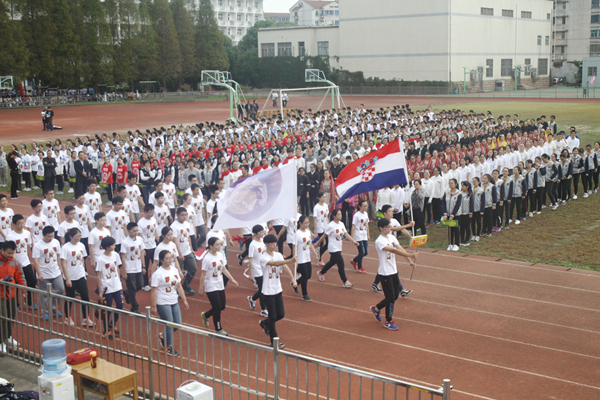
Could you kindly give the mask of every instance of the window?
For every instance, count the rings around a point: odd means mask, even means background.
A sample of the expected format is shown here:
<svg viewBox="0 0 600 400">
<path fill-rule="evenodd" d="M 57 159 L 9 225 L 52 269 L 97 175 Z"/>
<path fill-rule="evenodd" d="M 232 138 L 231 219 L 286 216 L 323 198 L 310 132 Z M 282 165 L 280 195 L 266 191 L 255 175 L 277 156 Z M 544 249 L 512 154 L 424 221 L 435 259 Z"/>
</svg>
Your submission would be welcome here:
<svg viewBox="0 0 600 400">
<path fill-rule="evenodd" d="M 592 15 L 591 18 L 591 23 L 600 23 L 600 14 L 595 14 L 597 15 Z"/>
<path fill-rule="evenodd" d="M 335 25 L 339 25 L 339 20 L 336 20 L 335 23 Z"/>
<path fill-rule="evenodd" d="M 564 16 L 562 17 L 561 18 L 561 24 L 564 24 L 562 25 L 566 24 L 566 17 Z"/>
<path fill-rule="evenodd" d="M 537 45 L 541 46 L 542 44 L 542 36 L 538 35 L 537 38 Z"/>
<path fill-rule="evenodd" d="M 600 31 L 598 30 L 591 30 L 591 36 L 589 37 L 593 38 L 597 38 L 600 37 L 599 35 Z"/>
<path fill-rule="evenodd" d="M 254 8 L 258 8 L 259 7 L 258 2 L 259 1 L 255 1 L 254 4 Z"/>
<path fill-rule="evenodd" d="M 527 65 L 531 65 L 531 59 L 527 58 L 524 60 L 524 64 Z"/>
<path fill-rule="evenodd" d="M 335 13 L 336 16 L 339 16 L 339 10 L 336 10 Z"/>
<path fill-rule="evenodd" d="M 242 1 L 241 0 L 237 0 L 237 7 L 242 7 Z"/>
<path fill-rule="evenodd" d="M 237 14 L 237 21 L 242 21 L 242 14 Z"/>
<path fill-rule="evenodd" d="M 549 13 L 547 13 L 547 20 L 550 20 L 551 18 L 551 14 Z"/>
<path fill-rule="evenodd" d="M 283 43 L 278 43 L 278 56 L 292 56 L 292 46 L 291 42 L 281 42 Z"/>
<path fill-rule="evenodd" d="M 548 59 L 546 58 L 541 58 L 539 59 L 538 60 L 538 66 L 537 71 L 538 75 L 547 75 L 548 73 Z"/>
<path fill-rule="evenodd" d="M 250 14 L 246 14 L 245 20 L 247 21 L 245 22 L 249 22 L 250 20 Z"/>
<path fill-rule="evenodd" d="M 223 6 L 223 0 L 218 0 L 218 4 L 219 6 Z"/>
<path fill-rule="evenodd" d="M 597 73 L 597 67 L 588 67 L 588 71 L 587 75 L 591 77 L 592 76 L 596 75 Z"/>
<path fill-rule="evenodd" d="M 513 10 L 502 9 L 502 16 L 505 17 L 513 17 L 514 15 L 514 14 Z"/>
<path fill-rule="evenodd" d="M 512 74 L 512 59 L 502 59 L 501 62 L 501 76 L 503 77 L 508 76 L 509 78 Z"/>
<path fill-rule="evenodd" d="M 592 8 L 599 8 L 600 6 L 600 0 L 592 0 Z"/>
<path fill-rule="evenodd" d="M 545 36 L 545 44 L 547 47 L 550 43 L 550 41 L 549 36 Z"/>
<path fill-rule="evenodd" d="M 599 57 L 600 55 L 600 44 L 594 44 L 590 45 L 590 57 Z"/>
<path fill-rule="evenodd" d="M 260 16 L 258 15 L 259 14 L 255 15 L 255 21 L 259 21 L 260 20 Z"/>
<path fill-rule="evenodd" d="M 300 56 L 304 56 L 305 54 L 305 42 L 298 42 L 298 55 Z"/>
<path fill-rule="evenodd" d="M 565 52 L 565 46 L 559 46 L 559 51 L 560 49 L 559 53 L 561 54 L 564 54 Z"/>
<path fill-rule="evenodd" d="M 219 21 L 223 21 L 223 14 L 221 13 L 218 14 L 218 19 Z"/>
<path fill-rule="evenodd" d="M 237 35 L 240 36 L 244 33 L 243 32 L 242 28 L 237 28 Z"/>
<path fill-rule="evenodd" d="M 321 42 L 317 42 L 318 54 L 320 56 L 329 56 L 329 42 L 327 41 L 319 41 Z"/>
<path fill-rule="evenodd" d="M 521 18 L 525 18 L 530 19 L 532 18 L 532 12 L 528 11 L 521 11 Z"/>
<path fill-rule="evenodd" d="M 566 37 L 566 33 L 565 31 L 561 31 L 559 35 L 561 39 L 565 39 Z"/>
<path fill-rule="evenodd" d="M 261 46 L 261 56 L 264 57 L 273 57 L 275 56 L 274 43 L 262 43 Z"/>
<path fill-rule="evenodd" d="M 486 77 L 493 77 L 493 59 L 487 59 L 486 62 Z"/>
<path fill-rule="evenodd" d="M 493 16 L 493 8 L 489 8 L 481 7 L 481 15 L 486 15 Z"/>
</svg>

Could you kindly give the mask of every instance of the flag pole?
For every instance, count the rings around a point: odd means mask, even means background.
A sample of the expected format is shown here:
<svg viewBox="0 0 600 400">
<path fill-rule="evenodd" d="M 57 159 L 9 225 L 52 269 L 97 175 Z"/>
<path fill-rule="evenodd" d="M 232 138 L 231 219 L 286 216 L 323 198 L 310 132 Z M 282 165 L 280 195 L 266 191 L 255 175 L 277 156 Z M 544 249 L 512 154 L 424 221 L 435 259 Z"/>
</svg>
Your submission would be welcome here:
<svg viewBox="0 0 600 400">
<path fill-rule="evenodd" d="M 410 209 L 411 221 L 414 222 L 413 212 L 412 205 L 412 194 L 410 191 L 410 181 L 409 183 L 409 205 Z M 413 238 L 416 234 L 415 233 L 415 225 L 413 225 L 412 228 L 412 234 Z"/>
</svg>

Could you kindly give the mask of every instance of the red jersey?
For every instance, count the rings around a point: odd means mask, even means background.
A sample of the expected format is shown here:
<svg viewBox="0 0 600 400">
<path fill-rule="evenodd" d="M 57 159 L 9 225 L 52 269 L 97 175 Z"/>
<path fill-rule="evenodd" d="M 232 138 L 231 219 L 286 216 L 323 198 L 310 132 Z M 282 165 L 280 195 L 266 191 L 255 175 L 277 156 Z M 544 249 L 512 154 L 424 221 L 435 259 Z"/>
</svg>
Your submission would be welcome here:
<svg viewBox="0 0 600 400">
<path fill-rule="evenodd" d="M 127 178 L 128 168 L 125 164 L 122 165 L 117 167 L 117 183 L 121 183 L 124 184 L 127 182 Z"/>
<path fill-rule="evenodd" d="M 102 169 L 101 167 L 102 175 L 102 182 L 109 184 L 113 184 L 113 174 L 112 165 L 110 164 L 102 164 Z"/>
<path fill-rule="evenodd" d="M 139 173 L 140 166 L 140 162 L 138 161 L 133 161 L 131 164 L 131 172 L 137 177 Z"/>
</svg>

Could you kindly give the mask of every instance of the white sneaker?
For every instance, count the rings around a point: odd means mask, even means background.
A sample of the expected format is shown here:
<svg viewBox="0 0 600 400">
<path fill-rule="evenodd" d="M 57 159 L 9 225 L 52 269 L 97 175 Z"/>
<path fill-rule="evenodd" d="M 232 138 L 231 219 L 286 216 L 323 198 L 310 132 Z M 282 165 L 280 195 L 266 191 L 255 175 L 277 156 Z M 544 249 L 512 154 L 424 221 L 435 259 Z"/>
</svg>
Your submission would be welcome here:
<svg viewBox="0 0 600 400">
<path fill-rule="evenodd" d="M 516 220 L 515 223 L 515 225 L 519 225 L 521 222 L 518 220 Z"/>
<path fill-rule="evenodd" d="M 151 291 L 151 287 L 148 285 L 147 285 L 143 287 L 143 290 L 147 292 Z"/>
<path fill-rule="evenodd" d="M 584 193 L 583 197 L 586 198 L 590 197 L 589 196 L 589 194 L 588 193 Z"/>
<path fill-rule="evenodd" d="M 454 245 L 452 249 L 452 251 L 456 251 L 455 252 L 459 250 L 459 246 L 458 245 Z"/>
<path fill-rule="evenodd" d="M 2 343 L 0 346 L 0 353 L 7 353 L 7 348 L 6 344 Z"/>
<path fill-rule="evenodd" d="M 533 217 L 533 213 L 531 212 L 529 212 L 528 215 L 529 217 Z"/>
<path fill-rule="evenodd" d="M 19 343 L 11 337 L 9 337 L 6 341 L 6 345 L 10 347 L 15 347 L 15 348 L 19 346 Z"/>
<path fill-rule="evenodd" d="M 509 219 L 509 224 L 513 222 L 513 220 L 511 219 Z"/>
<path fill-rule="evenodd" d="M 451 244 L 450 244 L 447 249 L 447 251 L 452 251 L 453 247 Z"/>
<path fill-rule="evenodd" d="M 541 213 L 541 211 L 538 211 L 537 214 L 540 215 Z"/>
<path fill-rule="evenodd" d="M 572 199 L 574 200 L 578 198 L 578 196 L 577 195 L 573 195 Z"/>
<path fill-rule="evenodd" d="M 260 315 L 261 316 L 267 318 L 268 318 L 268 310 L 264 309 L 266 310 L 261 310 Z"/>
<path fill-rule="evenodd" d="M 68 193 L 74 193 L 74 189 L 72 188 L 71 187 L 68 191 Z"/>
</svg>

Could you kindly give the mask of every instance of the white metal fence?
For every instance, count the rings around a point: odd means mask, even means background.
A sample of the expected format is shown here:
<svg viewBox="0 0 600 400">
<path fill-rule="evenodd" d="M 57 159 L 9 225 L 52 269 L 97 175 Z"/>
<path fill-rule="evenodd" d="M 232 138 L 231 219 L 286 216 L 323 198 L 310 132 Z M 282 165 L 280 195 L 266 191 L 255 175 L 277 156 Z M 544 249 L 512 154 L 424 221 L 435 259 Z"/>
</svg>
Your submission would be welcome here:
<svg viewBox="0 0 600 400">
<path fill-rule="evenodd" d="M 52 293 L 0 281 L 6 290 L 9 285 L 33 293 L 35 303 L 39 303 L 40 296 L 47 296 L 57 301 L 62 317 L 49 313 L 47 321 L 40 309 L 34 310 L 25 304 L 25 298 L 19 294 L 20 306 L 15 315 L 6 315 L 6 300 L 0 300 L 0 334 L 11 324 L 13 338 L 19 342 L 19 346 L 7 345 L 7 355 L 37 365 L 41 365 L 41 342 L 51 338 L 61 338 L 67 342 L 67 353 L 86 347 L 98 348 L 100 358 L 138 372 L 138 397 L 145 399 L 176 398 L 176 389 L 188 380 L 196 380 L 211 386 L 215 393 L 215 399 L 281 399 L 294 400 L 347 399 L 384 400 L 435 399 L 450 400 L 450 380 L 444 380 L 442 386 L 437 389 L 411 383 L 278 349 L 278 340 L 270 347 L 182 325 L 170 324 L 150 316 L 150 308 L 142 315 L 70 298 Z M 181 354 L 177 357 L 170 356 L 158 343 L 159 334 L 168 326 L 179 330 L 173 334 L 173 347 Z M 120 332 L 111 340 L 102 337 L 103 321 L 112 320 L 115 314 L 119 319 L 114 328 Z M 83 308 L 87 308 L 88 314 L 97 324 L 91 328 L 81 326 Z M 64 322 L 65 303 L 69 305 L 75 325 L 71 326 Z"/>
</svg>

